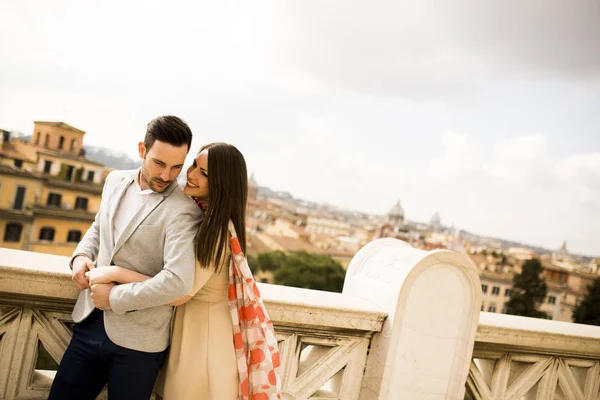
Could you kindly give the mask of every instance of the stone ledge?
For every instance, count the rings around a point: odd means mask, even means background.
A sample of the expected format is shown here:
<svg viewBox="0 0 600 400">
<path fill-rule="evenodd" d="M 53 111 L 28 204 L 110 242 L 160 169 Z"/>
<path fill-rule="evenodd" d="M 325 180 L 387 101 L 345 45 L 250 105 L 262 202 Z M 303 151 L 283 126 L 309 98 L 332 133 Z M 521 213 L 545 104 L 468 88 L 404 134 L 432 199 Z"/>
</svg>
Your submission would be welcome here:
<svg viewBox="0 0 600 400">
<path fill-rule="evenodd" d="M 600 327 L 571 323 L 493 313 L 481 312 L 475 341 L 477 350 L 496 350 L 519 351 L 528 353 L 596 358 L 600 358 Z"/>
<path fill-rule="evenodd" d="M 387 314 L 366 300 L 350 295 L 258 283 L 262 296 L 271 318 L 277 325 L 302 327 L 329 331 L 333 330 L 363 335 L 381 331 L 383 323 Z M 30 297 L 56 299 L 64 301 L 74 301 L 79 293 L 71 280 L 71 274 L 68 265 L 69 257 L 60 256 L 6 249 L 0 249 L 0 293 L 11 298 L 21 298 Z"/>
</svg>

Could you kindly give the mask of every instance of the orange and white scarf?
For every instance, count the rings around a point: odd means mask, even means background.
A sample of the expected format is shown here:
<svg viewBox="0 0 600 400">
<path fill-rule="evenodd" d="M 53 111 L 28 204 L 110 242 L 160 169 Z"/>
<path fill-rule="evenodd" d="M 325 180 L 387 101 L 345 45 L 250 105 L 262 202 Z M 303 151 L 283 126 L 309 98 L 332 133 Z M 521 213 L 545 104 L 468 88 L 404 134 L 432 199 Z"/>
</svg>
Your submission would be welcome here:
<svg viewBox="0 0 600 400">
<path fill-rule="evenodd" d="M 232 255 L 229 267 L 228 301 L 233 327 L 233 340 L 236 354 L 239 379 L 239 400 L 274 400 L 281 399 L 281 379 L 278 372 L 280 364 L 280 359 L 277 342 L 272 321 L 269 317 L 259 291 L 241 247 L 232 220 L 228 225 Z M 192 197 L 202 210 L 206 212 L 207 204 L 197 198 Z"/>
<path fill-rule="evenodd" d="M 281 380 L 278 373 L 280 362 L 277 342 L 272 322 L 265 308 L 259 291 L 248 264 L 247 260 L 242 251 L 233 223 L 229 221 L 229 227 L 232 255 L 229 270 L 228 300 L 233 323 L 234 343 L 238 364 L 240 387 L 239 400 L 275 400 L 281 398 Z"/>
</svg>

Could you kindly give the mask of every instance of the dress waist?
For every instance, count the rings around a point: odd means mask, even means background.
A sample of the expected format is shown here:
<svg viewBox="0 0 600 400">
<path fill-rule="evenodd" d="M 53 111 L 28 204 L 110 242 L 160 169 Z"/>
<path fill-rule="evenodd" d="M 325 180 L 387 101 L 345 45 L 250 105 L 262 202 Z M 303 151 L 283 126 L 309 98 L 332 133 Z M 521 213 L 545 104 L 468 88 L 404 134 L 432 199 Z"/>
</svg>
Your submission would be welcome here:
<svg viewBox="0 0 600 400">
<path fill-rule="evenodd" d="M 199 290 L 192 298 L 192 300 L 196 300 L 208 302 L 220 302 L 228 300 L 228 286 L 226 285 L 215 288 L 211 287 L 204 287 Z"/>
</svg>

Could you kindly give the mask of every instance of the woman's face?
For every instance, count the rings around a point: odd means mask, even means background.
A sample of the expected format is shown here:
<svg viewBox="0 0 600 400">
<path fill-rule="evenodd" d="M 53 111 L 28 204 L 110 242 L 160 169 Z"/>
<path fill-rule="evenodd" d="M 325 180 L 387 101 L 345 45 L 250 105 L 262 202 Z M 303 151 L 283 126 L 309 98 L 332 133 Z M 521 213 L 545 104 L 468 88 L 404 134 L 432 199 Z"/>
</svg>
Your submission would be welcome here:
<svg viewBox="0 0 600 400">
<path fill-rule="evenodd" d="M 209 201 L 210 197 L 208 178 L 208 150 L 202 150 L 194 160 L 193 165 L 188 168 L 187 175 L 187 181 L 184 189 L 184 193 L 189 196 L 196 197 L 204 201 Z"/>
</svg>

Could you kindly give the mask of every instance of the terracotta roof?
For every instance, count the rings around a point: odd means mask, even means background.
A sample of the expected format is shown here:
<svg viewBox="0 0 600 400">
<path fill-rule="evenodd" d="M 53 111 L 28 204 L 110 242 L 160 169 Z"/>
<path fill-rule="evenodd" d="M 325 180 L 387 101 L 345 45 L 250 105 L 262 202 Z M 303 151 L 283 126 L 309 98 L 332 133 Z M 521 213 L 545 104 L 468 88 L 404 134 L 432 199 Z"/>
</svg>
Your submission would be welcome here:
<svg viewBox="0 0 600 400">
<path fill-rule="evenodd" d="M 321 253 L 320 249 L 313 245 L 305 241 L 293 238 L 273 236 L 269 235 L 271 239 L 283 248 L 284 248 L 286 252 L 292 252 L 304 250 L 310 253 Z"/>
<path fill-rule="evenodd" d="M 38 124 L 51 126 L 59 128 L 64 129 L 70 130 L 78 133 L 85 134 L 86 132 L 76 128 L 68 124 L 63 122 L 41 121 L 34 121 L 34 124 Z"/>
<path fill-rule="evenodd" d="M 562 272 L 571 273 L 574 272 L 564 267 L 553 264 L 549 262 L 544 262 L 543 260 L 542 265 L 542 267 L 547 270 L 557 271 Z"/>
<path fill-rule="evenodd" d="M 4 143 L 0 148 L 0 155 L 10 158 L 16 159 L 29 162 L 35 163 L 37 161 L 36 160 L 28 158 L 27 156 L 17 150 L 12 144 L 8 143 Z"/>
</svg>

